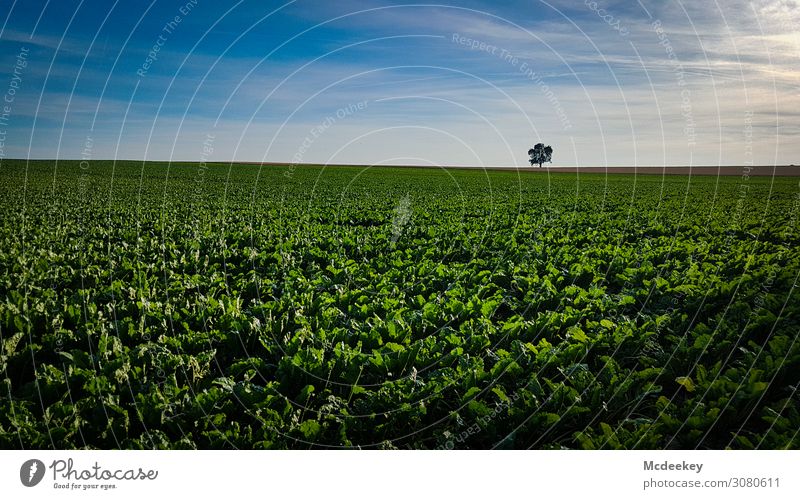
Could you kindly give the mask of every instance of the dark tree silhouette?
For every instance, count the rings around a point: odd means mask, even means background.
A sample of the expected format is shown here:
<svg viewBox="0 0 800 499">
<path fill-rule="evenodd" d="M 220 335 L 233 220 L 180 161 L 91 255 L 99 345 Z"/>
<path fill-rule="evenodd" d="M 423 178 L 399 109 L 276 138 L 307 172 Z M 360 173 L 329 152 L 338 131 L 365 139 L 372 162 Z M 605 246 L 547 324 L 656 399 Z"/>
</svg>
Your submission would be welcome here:
<svg viewBox="0 0 800 499">
<path fill-rule="evenodd" d="M 551 162 L 552 154 L 553 150 L 551 146 L 546 146 L 542 143 L 537 143 L 533 148 L 528 151 L 529 156 L 529 160 L 531 165 L 538 164 L 541 169 L 543 162 Z"/>
</svg>

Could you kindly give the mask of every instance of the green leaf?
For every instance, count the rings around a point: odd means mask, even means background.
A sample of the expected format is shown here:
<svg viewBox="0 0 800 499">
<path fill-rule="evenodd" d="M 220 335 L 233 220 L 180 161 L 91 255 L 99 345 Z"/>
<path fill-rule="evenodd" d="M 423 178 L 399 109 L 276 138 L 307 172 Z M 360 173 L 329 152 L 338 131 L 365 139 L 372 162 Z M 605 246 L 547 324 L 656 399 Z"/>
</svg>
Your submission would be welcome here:
<svg viewBox="0 0 800 499">
<path fill-rule="evenodd" d="M 568 336 L 573 339 L 581 343 L 586 343 L 589 339 L 585 332 L 579 327 L 575 326 L 568 329 Z"/>
<path fill-rule="evenodd" d="M 299 429 L 305 439 L 310 440 L 314 440 L 319 433 L 321 429 L 321 427 L 317 421 L 311 420 L 307 420 L 300 423 Z"/>
<path fill-rule="evenodd" d="M 482 304 L 481 308 L 481 312 L 482 316 L 487 317 L 491 317 L 494 312 L 497 308 L 499 304 L 497 301 L 487 301 Z"/>
<path fill-rule="evenodd" d="M 466 402 L 471 400 L 477 396 L 481 391 L 482 390 L 478 387 L 472 387 L 463 395 L 461 399 L 462 403 L 466 403 Z"/>
<path fill-rule="evenodd" d="M 678 384 L 684 387 L 688 392 L 692 392 L 695 390 L 695 386 L 691 378 L 682 376 L 681 377 L 677 377 L 675 380 Z"/>
</svg>

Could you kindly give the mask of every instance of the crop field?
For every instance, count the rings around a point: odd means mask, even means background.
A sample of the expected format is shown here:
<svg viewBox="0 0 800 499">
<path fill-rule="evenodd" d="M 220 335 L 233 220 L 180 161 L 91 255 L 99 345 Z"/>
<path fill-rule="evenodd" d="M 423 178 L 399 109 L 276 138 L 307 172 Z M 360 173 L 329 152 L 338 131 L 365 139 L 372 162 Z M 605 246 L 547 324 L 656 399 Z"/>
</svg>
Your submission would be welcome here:
<svg viewBox="0 0 800 499">
<path fill-rule="evenodd" d="M 800 449 L 800 299 L 800 200 L 797 179 L 493 172 L 433 169 L 115 162 L 3 161 L 0 179 L 0 448 L 205 449 L 217 448 L 544 449 Z"/>
</svg>

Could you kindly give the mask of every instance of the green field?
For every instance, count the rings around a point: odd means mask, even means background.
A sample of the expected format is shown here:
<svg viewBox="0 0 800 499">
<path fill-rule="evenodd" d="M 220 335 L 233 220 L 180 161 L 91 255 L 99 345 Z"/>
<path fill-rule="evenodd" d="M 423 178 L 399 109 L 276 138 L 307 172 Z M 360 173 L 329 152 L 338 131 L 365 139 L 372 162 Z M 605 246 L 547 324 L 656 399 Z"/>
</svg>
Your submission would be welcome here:
<svg viewBox="0 0 800 499">
<path fill-rule="evenodd" d="M 130 162 L 4 162 L 0 171 L 0 448 L 494 448 L 710 448 L 800 448 L 800 301 L 796 292 L 800 270 L 800 200 L 797 179 L 634 176 L 495 172 L 438 169 L 175 164 Z"/>
</svg>

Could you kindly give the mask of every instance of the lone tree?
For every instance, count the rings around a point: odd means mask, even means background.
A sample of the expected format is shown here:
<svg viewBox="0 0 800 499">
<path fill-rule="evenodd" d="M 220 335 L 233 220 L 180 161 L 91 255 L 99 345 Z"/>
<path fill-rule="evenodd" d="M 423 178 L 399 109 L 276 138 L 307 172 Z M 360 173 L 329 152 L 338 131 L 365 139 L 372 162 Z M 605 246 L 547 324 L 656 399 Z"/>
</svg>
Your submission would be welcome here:
<svg viewBox="0 0 800 499">
<path fill-rule="evenodd" d="M 551 146 L 546 146 L 542 143 L 537 143 L 533 148 L 528 151 L 529 156 L 529 160 L 531 165 L 538 164 L 541 169 L 543 162 L 551 162 L 552 154 L 553 150 Z"/>
</svg>

